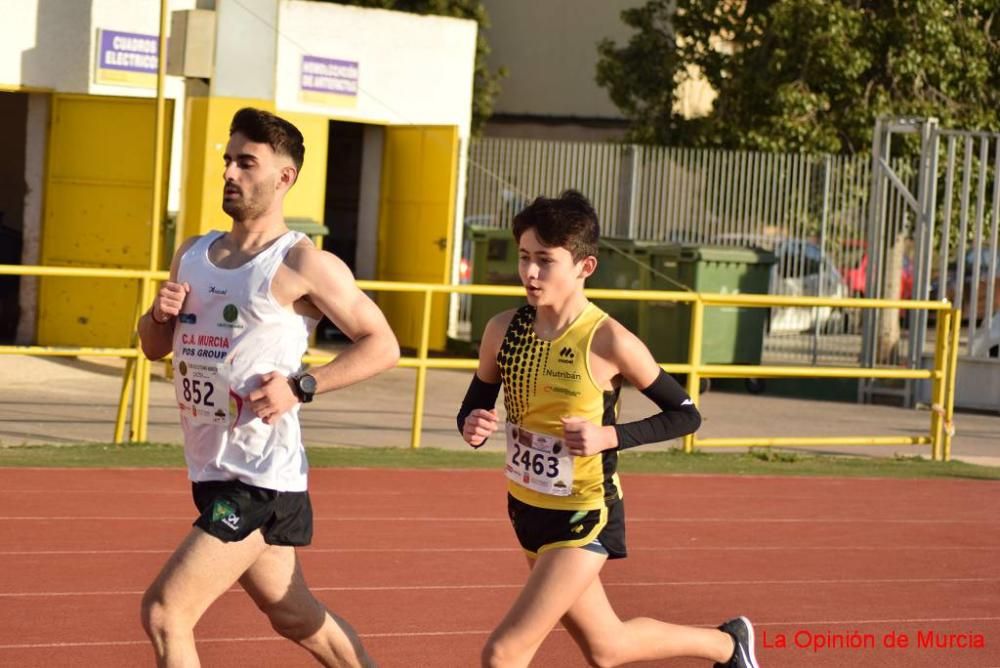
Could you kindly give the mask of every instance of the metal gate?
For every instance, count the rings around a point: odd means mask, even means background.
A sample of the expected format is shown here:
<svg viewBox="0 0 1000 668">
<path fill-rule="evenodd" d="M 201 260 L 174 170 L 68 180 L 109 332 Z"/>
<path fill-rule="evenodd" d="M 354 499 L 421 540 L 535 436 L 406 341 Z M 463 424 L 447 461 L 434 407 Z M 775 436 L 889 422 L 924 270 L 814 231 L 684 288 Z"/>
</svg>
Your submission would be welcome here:
<svg viewBox="0 0 1000 668">
<path fill-rule="evenodd" d="M 964 311 L 960 349 L 966 359 L 959 371 L 960 379 L 981 372 L 982 360 L 997 357 L 1000 346 L 1000 286 L 997 281 L 1000 198 L 1000 133 L 942 129 L 934 118 L 920 119 L 880 119 L 875 126 L 872 150 L 872 178 L 867 246 L 875 261 L 869 263 L 866 281 L 873 296 L 883 298 L 948 299 Z M 900 317 L 896 312 L 867 312 L 862 329 L 862 365 L 870 367 L 885 364 L 920 368 L 933 352 L 927 312 L 914 313 L 912 318 Z M 894 388 L 878 381 L 863 381 L 859 389 L 862 402 L 884 394 L 900 395 L 908 406 L 924 398 L 911 381 Z M 913 161 L 892 160 L 893 151 L 907 150 L 902 145 L 906 140 L 919 142 L 918 157 Z M 912 244 L 911 262 L 898 261 L 901 246 Z M 909 280 L 913 283 L 911 296 L 895 292 Z M 996 407 L 1000 401 L 988 398 L 982 407 Z M 988 377 L 996 376 L 1000 366 L 986 370 Z"/>
<path fill-rule="evenodd" d="M 465 217 L 467 232 L 463 248 L 463 267 L 472 257 L 468 231 L 476 227 L 509 228 L 513 215 L 538 194 L 554 195 L 567 188 L 577 188 L 593 201 L 605 236 L 652 242 L 764 247 L 779 256 L 770 281 L 771 294 L 798 296 L 844 297 L 864 290 L 860 265 L 867 221 L 870 162 L 865 156 L 839 156 L 628 145 L 486 138 L 471 143 Z M 772 309 L 763 352 L 769 363 L 857 364 L 861 341 L 859 315 L 827 307 L 787 308 Z M 457 331 L 462 331 L 470 300 L 463 300 Z"/>
<path fill-rule="evenodd" d="M 837 156 L 487 138 L 471 143 L 465 217 L 467 226 L 508 228 L 515 213 L 538 194 L 554 195 L 567 188 L 577 188 L 593 200 L 606 236 L 658 242 L 762 246 L 780 255 L 770 285 L 771 294 L 833 297 L 853 295 L 876 298 L 949 299 L 964 309 L 962 351 L 979 359 L 996 356 L 1000 345 L 1000 285 L 997 274 L 998 213 L 1000 209 L 1000 133 L 973 132 L 940 128 L 934 119 L 880 119 L 875 126 L 871 156 Z M 773 310 L 763 352 L 768 363 L 921 367 L 933 350 L 927 313 L 868 311 L 864 313 L 813 308 Z M 922 390 L 913 383 L 860 382 L 859 399 L 866 402 L 886 393 L 911 406 Z M 467 238 L 462 260 L 472 259 Z"/>
</svg>

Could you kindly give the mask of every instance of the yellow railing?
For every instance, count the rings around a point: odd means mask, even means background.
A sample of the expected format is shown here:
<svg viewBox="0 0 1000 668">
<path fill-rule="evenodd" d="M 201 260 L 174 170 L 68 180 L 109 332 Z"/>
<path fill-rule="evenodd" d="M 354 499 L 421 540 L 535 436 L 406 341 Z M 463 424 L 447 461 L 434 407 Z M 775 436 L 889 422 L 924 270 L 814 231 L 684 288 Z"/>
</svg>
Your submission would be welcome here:
<svg viewBox="0 0 1000 668">
<path fill-rule="evenodd" d="M 629 291 L 595 289 L 587 290 L 588 297 L 603 299 L 667 301 L 692 304 L 687 363 L 660 364 L 666 372 L 687 374 L 687 391 L 697 406 L 701 378 L 760 377 L 926 379 L 932 381 L 930 424 L 927 436 L 864 436 L 697 438 L 694 434 L 684 438 L 684 450 L 692 453 L 695 447 L 735 447 L 774 446 L 778 447 L 900 445 L 930 445 L 933 460 L 950 460 L 960 313 L 947 302 L 902 300 L 848 299 L 659 291 Z M 923 309 L 938 312 L 934 369 L 904 369 L 847 367 L 702 364 L 701 357 L 705 306 L 882 308 Z M 398 366 L 417 369 L 410 442 L 412 448 L 420 447 L 427 369 L 476 369 L 476 359 L 428 357 L 432 295 L 440 293 L 504 296 L 520 296 L 524 290 L 516 286 L 441 285 L 360 280 L 358 284 L 362 290 L 423 293 L 421 336 L 415 357 L 402 357 Z M 134 385 L 130 440 L 144 441 L 147 435 L 150 368 L 137 344 L 131 348 L 53 348 L 34 346 L 0 346 L 0 354 L 53 355 L 93 355 L 116 356 L 126 359 L 114 437 L 115 442 L 122 442 L 130 388 Z M 77 276 L 95 278 L 141 279 L 140 294 L 150 295 L 150 281 L 167 279 L 167 273 L 136 270 L 35 267 L 0 264 L 0 275 L 49 276 Z M 330 355 L 306 355 L 303 362 L 322 365 L 334 358 Z M 136 307 L 136 320 L 147 304 L 141 301 Z"/>
</svg>

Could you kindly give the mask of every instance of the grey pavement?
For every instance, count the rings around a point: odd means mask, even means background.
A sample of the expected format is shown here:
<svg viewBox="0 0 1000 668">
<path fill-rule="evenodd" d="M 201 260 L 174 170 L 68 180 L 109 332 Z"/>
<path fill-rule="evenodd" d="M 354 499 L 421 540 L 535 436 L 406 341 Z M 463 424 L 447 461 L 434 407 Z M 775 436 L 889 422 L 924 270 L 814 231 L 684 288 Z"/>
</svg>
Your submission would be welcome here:
<svg viewBox="0 0 1000 668">
<path fill-rule="evenodd" d="M 52 358 L 0 355 L 0 445 L 51 443 L 111 442 L 124 362 L 105 358 Z M 710 392 L 702 397 L 703 437 L 921 435 L 927 431 L 931 414 L 925 410 L 720 392 Z M 313 446 L 409 447 L 416 371 L 395 368 L 361 384 L 322 396 L 301 411 L 306 444 Z M 467 447 L 456 432 L 454 419 L 472 371 L 430 371 L 421 442 L 424 447 L 455 449 Z M 952 451 L 955 458 L 975 463 L 1000 465 L 1000 413 L 958 413 Z M 181 443 L 172 386 L 164 379 L 164 363 L 154 363 L 149 430 L 150 441 Z M 929 446 L 845 447 L 813 448 L 809 450 L 865 456 L 928 454 Z M 651 412 L 654 406 L 633 388 L 623 392 L 622 420 L 640 419 Z M 501 449 L 500 439 L 491 439 L 486 449 Z M 675 443 L 647 447 L 652 449 L 679 445 Z"/>
</svg>

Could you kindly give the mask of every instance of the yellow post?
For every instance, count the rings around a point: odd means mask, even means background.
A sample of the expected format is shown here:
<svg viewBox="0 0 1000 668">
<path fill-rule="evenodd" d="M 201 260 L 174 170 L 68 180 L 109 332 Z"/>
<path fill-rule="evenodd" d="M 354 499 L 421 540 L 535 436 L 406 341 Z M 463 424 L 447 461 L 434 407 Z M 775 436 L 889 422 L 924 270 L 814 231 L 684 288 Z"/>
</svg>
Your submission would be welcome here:
<svg viewBox="0 0 1000 668">
<path fill-rule="evenodd" d="M 139 423 L 142 398 L 142 389 L 140 380 L 142 371 L 141 367 L 143 361 L 143 357 L 137 357 L 135 364 L 132 370 L 132 377 L 129 382 L 132 388 L 132 408 L 130 416 L 128 442 L 136 442 L 139 440 L 138 435 L 138 427 Z"/>
<path fill-rule="evenodd" d="M 149 272 L 157 272 L 159 261 L 161 225 L 160 217 L 163 195 L 162 191 L 165 117 L 165 89 L 167 34 L 167 19 L 168 15 L 167 0 L 160 0 L 157 90 L 155 122 L 154 151 L 154 170 L 150 223 L 150 237 Z M 137 441 L 147 441 L 148 433 L 149 396 L 151 364 L 139 350 L 140 356 L 137 360 L 136 369 L 136 393 L 133 426 Z M 151 276 L 143 277 L 140 291 L 142 307 L 151 302 L 153 298 Z"/>
<path fill-rule="evenodd" d="M 146 361 L 137 332 L 138 322 L 144 312 L 146 303 L 146 297 L 149 281 L 147 277 L 140 277 L 138 287 L 137 301 L 133 320 L 135 328 L 131 338 L 131 343 L 136 353 L 134 364 L 126 366 L 122 384 L 122 395 L 127 394 L 131 388 L 132 396 L 132 407 L 129 419 L 129 432 L 127 442 L 135 442 L 139 440 L 139 425 L 141 418 L 141 408 L 143 404 L 141 377 L 143 363 Z"/>
<path fill-rule="evenodd" d="M 931 398 L 931 414 L 930 435 L 932 442 L 932 459 L 939 462 L 943 457 L 943 449 L 942 434 L 947 368 L 951 320 L 951 311 L 938 312 L 936 328 L 936 335 L 934 365 L 934 371 L 935 375 L 932 381 Z"/>
<path fill-rule="evenodd" d="M 128 402 L 128 395 L 130 391 L 133 378 L 135 364 L 137 358 L 127 358 L 126 360 L 119 400 L 114 431 L 113 441 L 116 445 L 122 443 L 124 439 L 124 431 Z"/>
<path fill-rule="evenodd" d="M 136 430 L 136 412 L 138 404 L 135 399 L 138 395 L 137 389 L 133 384 L 137 376 L 139 364 L 143 357 L 137 330 L 138 322 L 144 311 L 144 292 L 146 283 L 144 279 L 140 278 L 133 317 L 134 326 L 129 345 L 135 349 L 135 357 L 126 359 L 122 380 L 113 438 L 114 443 L 119 444 L 126 440 L 130 442 L 135 440 Z M 128 409 L 128 396 L 131 391 L 133 395 L 132 412 L 128 438 L 124 439 L 124 430 Z"/>
<path fill-rule="evenodd" d="M 431 290 L 424 290 L 424 296 L 419 345 L 417 353 L 417 358 L 420 364 L 417 368 L 417 373 L 411 432 L 411 448 L 416 449 L 420 447 L 422 424 L 422 417 L 425 395 L 428 353 L 430 333 L 432 302 L 432 294 Z"/>
<path fill-rule="evenodd" d="M 167 34 L 167 0 L 160 0 L 158 63 L 154 148 L 154 172 L 152 192 L 152 207 L 150 233 L 149 271 L 157 271 L 159 262 L 161 225 L 160 217 L 163 195 L 163 169 L 165 118 L 165 89 Z"/>
<path fill-rule="evenodd" d="M 150 384 L 152 363 L 143 356 L 140 360 L 142 365 L 138 380 L 142 385 L 142 394 L 141 399 L 137 435 L 137 442 L 144 442 L 148 440 L 148 425 Z"/>
<path fill-rule="evenodd" d="M 145 410 L 148 398 L 146 394 L 147 386 L 142 380 L 149 375 L 149 363 L 141 349 L 137 336 L 137 342 L 136 346 L 137 352 L 136 362 L 134 368 L 133 405 L 131 418 L 130 441 L 139 442 L 144 441 L 144 432 Z M 140 291 L 141 305 L 149 302 L 146 298 L 148 286 L 148 280 L 143 279 Z"/>
<path fill-rule="evenodd" d="M 699 402 L 700 376 L 703 331 L 704 304 L 700 298 L 691 303 L 691 318 L 689 334 L 688 361 L 691 369 L 687 376 L 687 391 L 693 403 L 697 406 Z M 695 434 L 684 436 L 683 447 L 685 453 L 693 453 L 695 445 Z"/>
<path fill-rule="evenodd" d="M 948 356 L 947 375 L 947 382 L 945 394 L 944 413 L 944 426 L 943 457 L 944 461 L 950 461 L 952 437 L 954 433 L 953 421 L 955 390 L 961 327 L 961 309 L 956 308 L 951 311 L 952 330 L 950 340 L 950 348 Z"/>
</svg>

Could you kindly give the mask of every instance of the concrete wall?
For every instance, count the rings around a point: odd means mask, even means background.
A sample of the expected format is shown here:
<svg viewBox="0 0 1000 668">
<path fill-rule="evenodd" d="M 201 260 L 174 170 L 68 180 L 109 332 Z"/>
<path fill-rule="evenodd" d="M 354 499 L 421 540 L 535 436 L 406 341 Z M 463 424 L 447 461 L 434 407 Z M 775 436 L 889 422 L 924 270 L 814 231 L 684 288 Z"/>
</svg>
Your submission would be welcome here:
<svg viewBox="0 0 1000 668">
<path fill-rule="evenodd" d="M 0 62 L 0 86 L 54 90 L 58 92 L 107 95 L 155 95 L 154 89 L 97 84 L 94 80 L 94 64 L 97 53 L 97 30 L 102 29 L 153 35 L 158 34 L 159 0 L 2 0 L 3 19 L 0 23 L 0 44 L 4 45 Z M 168 0 L 169 11 L 193 8 L 196 0 Z M 171 80 L 169 93 L 172 98 L 183 90 L 179 80 Z"/>
<path fill-rule="evenodd" d="M 215 72 L 211 82 L 211 96 L 274 100 L 276 48 L 279 40 L 278 19 L 278 0 L 216 0 Z"/>
<path fill-rule="evenodd" d="M 207 92 L 214 96 L 274 102 L 278 112 L 295 111 L 360 122 L 386 124 L 458 125 L 462 138 L 469 135 L 476 26 L 472 21 L 366 9 L 297 0 L 168 0 L 169 11 L 213 7 L 217 13 L 216 70 Z M 153 35 L 159 31 L 159 0 L 0 0 L 4 14 L 0 26 L 0 90 L 30 90 L 100 95 L 153 97 L 156 88 L 96 83 L 95 76 L 99 29 Z M 300 80 L 303 54 L 359 63 L 358 93 L 352 106 L 333 106 L 300 100 Z M 168 210 L 179 209 L 184 130 L 185 81 L 177 77 L 166 77 L 166 96 L 176 100 L 171 147 L 172 161 L 167 197 Z"/>
<path fill-rule="evenodd" d="M 159 0 L 84 0 L 93 3 L 90 36 L 92 42 L 89 49 L 88 72 L 90 82 L 86 92 L 96 95 L 155 97 L 156 93 L 155 84 L 149 87 L 142 87 L 100 84 L 94 82 L 94 70 L 97 53 L 97 30 L 102 29 L 158 36 L 159 28 Z M 170 144 L 167 148 L 172 156 L 167 192 L 167 211 L 175 211 L 179 208 L 180 196 L 181 151 L 183 146 L 185 89 L 183 79 L 176 77 L 167 77 L 165 81 L 165 97 L 175 100 L 173 119 L 173 131 Z M 168 0 L 168 12 L 195 8 L 195 0 Z"/>
<path fill-rule="evenodd" d="M 60 0 L 37 0 L 33 1 L 3 0 L 3 19 L 0 23 L 0 42 L 3 46 L 0 59 L 0 84 L 9 87 L 30 87 L 80 93 L 88 92 L 91 67 L 91 46 L 93 38 L 90 29 L 92 22 L 93 0 L 77 0 L 71 3 Z"/>
<path fill-rule="evenodd" d="M 384 146 L 384 128 L 376 126 L 368 126 L 364 128 L 363 141 L 361 179 L 359 197 L 358 226 L 356 256 L 356 276 L 361 279 L 374 279 L 377 274 L 377 243 L 383 150 Z"/>
<path fill-rule="evenodd" d="M 4 17 L 0 24 L 0 44 L 5 44 L 0 59 L 0 88 L 100 95 L 155 97 L 155 84 L 143 87 L 96 83 L 94 74 L 99 29 L 153 35 L 158 34 L 159 18 L 159 1 L 153 0 L 3 0 Z M 167 77 L 165 96 L 178 100 L 173 121 L 174 129 L 171 146 L 174 156 L 180 156 L 183 133 L 183 80 Z M 168 208 L 175 211 L 179 204 L 180 159 L 171 163 L 170 185 L 167 195 Z M 193 9 L 196 0 L 168 0 L 168 10 Z"/>
<path fill-rule="evenodd" d="M 318 147 L 325 144 L 327 119 L 391 126 L 440 126 L 457 128 L 458 145 L 451 151 L 461 167 L 454 178 L 457 192 L 448 203 L 455 238 L 461 233 L 461 201 L 464 191 L 465 150 L 470 131 L 477 24 L 468 20 L 367 9 L 299 0 L 168 0 L 168 10 L 209 9 L 216 11 L 214 74 L 206 81 L 167 76 L 164 94 L 174 101 L 166 209 L 180 212 L 178 239 L 212 224 L 219 213 L 217 186 L 221 176 L 220 153 L 233 109 L 249 104 L 276 110 L 311 132 L 313 161 L 303 177 L 322 179 Z M 41 229 L 40 207 L 45 198 L 44 167 L 51 93 L 116 97 L 155 97 L 155 74 L 114 75 L 114 83 L 98 77 L 101 30 L 157 36 L 160 0 L 0 0 L 3 17 L 0 26 L 0 91 L 28 92 L 40 97 L 29 107 L 25 124 L 31 158 L 23 170 L 27 181 L 38 181 L 36 201 L 25 203 L 24 262 L 36 262 Z M 365 132 L 366 155 L 363 171 L 359 249 L 365 274 L 374 272 L 374 247 L 378 223 L 382 133 Z M 320 59 L 322 67 L 335 67 L 333 76 L 322 70 L 323 81 L 351 87 L 332 95 L 307 89 L 304 62 L 309 58 Z M 306 200 L 321 202 L 322 185 L 301 182 L 285 210 L 319 220 Z M 33 283 L 25 281 L 24 303 L 34 306 Z M 21 341 L 34 338 L 27 324 L 19 332 Z M 188 116 L 193 107 L 201 109 L 200 115 Z M 343 69 L 348 79 L 337 78 Z"/>
<path fill-rule="evenodd" d="M 607 37 L 622 47 L 634 32 L 620 20 L 622 10 L 646 4 L 642 0 L 484 0 L 492 24 L 487 34 L 492 52 L 488 60 L 491 70 L 503 66 L 509 70 L 509 76 L 500 83 L 502 88 L 494 111 L 500 115 L 555 117 L 566 127 L 561 130 L 554 124 L 532 125 L 529 118 L 514 118 L 502 123 L 491 123 L 488 134 L 492 136 L 578 140 L 610 140 L 621 134 L 614 127 L 573 124 L 572 118 L 622 120 L 622 115 L 609 98 L 606 90 L 595 82 L 598 58 L 597 43 Z M 703 115 L 709 111 L 715 93 L 704 81 L 687 82 L 679 92 L 679 100 L 675 109 L 686 116 Z"/>
<path fill-rule="evenodd" d="M 477 25 L 472 21 L 433 16 L 424 16 L 297 0 L 284 0 L 280 3 L 276 95 L 276 109 L 318 113 L 339 119 L 367 123 L 399 125 L 458 125 L 460 138 L 468 136 L 471 117 L 472 86 Z M 300 80 L 304 55 L 357 63 L 357 94 L 329 104 L 303 99 Z"/>
<path fill-rule="evenodd" d="M 37 265 L 40 260 L 42 220 L 42 208 L 50 103 L 50 96 L 43 94 L 29 94 L 25 135 L 25 161 L 24 178 L 26 193 L 24 198 L 21 265 Z M 33 277 L 21 277 L 19 293 L 20 310 L 16 340 L 18 345 L 27 345 L 35 341 L 38 279 Z"/>
<path fill-rule="evenodd" d="M 606 91 L 596 84 L 597 44 L 604 37 L 622 43 L 628 39 L 630 31 L 618 18 L 622 10 L 644 4 L 642 0 L 483 0 L 492 22 L 487 34 L 492 52 L 488 60 L 492 70 L 505 65 L 510 75 L 501 82 L 502 89 L 495 109 L 496 113 L 595 118 L 621 118 L 621 114 L 608 98 Z"/>
</svg>

